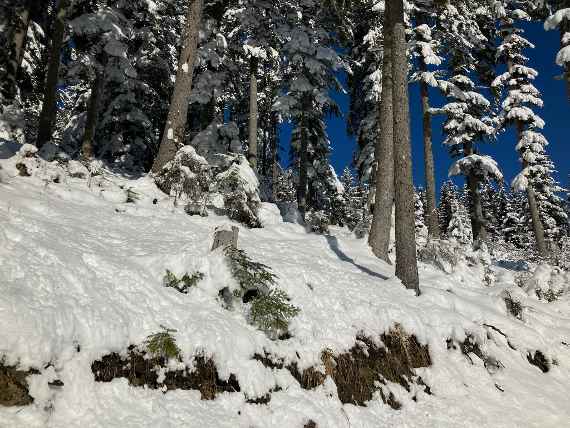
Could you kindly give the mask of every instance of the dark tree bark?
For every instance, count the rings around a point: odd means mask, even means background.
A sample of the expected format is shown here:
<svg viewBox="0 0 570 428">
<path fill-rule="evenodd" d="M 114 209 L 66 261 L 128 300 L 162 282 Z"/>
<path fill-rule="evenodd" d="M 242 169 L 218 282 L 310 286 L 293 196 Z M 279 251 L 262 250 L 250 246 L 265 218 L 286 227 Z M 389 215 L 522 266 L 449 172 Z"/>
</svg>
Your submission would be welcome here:
<svg viewBox="0 0 570 428">
<path fill-rule="evenodd" d="M 414 191 L 412 175 L 412 166 L 410 136 L 408 83 L 408 67 L 403 0 L 393 0 L 390 22 L 393 22 L 393 104 L 394 126 L 394 170 L 396 237 L 396 275 L 403 283 L 406 288 L 415 290 L 416 294 L 420 294 L 416 252 L 415 227 L 415 208 Z"/>
<path fill-rule="evenodd" d="M 183 43 L 179 60 L 175 84 L 168 115 L 158 154 L 152 167 L 152 173 L 160 172 L 164 165 L 173 159 L 179 147 L 183 144 L 186 127 L 189 101 L 191 93 L 194 67 L 204 4 L 204 0 L 189 0 L 188 11 L 186 21 L 186 25 L 182 39 Z"/>
<path fill-rule="evenodd" d="M 257 85 L 257 77 L 258 59 L 255 57 L 251 57 L 250 62 L 250 79 L 249 120 L 249 136 L 248 141 L 249 145 L 248 152 L 248 160 L 252 168 L 257 172 L 258 143 L 257 145 L 258 114 Z"/>
<path fill-rule="evenodd" d="M 273 202 L 277 199 L 275 188 L 275 183 L 277 183 L 279 173 L 280 173 L 278 161 L 279 159 L 278 152 L 279 148 L 278 131 L 278 119 L 276 114 L 273 111 L 271 114 L 272 131 L 271 136 L 271 155 L 272 161 L 271 167 L 272 181 L 273 185 L 272 188 L 272 192 Z"/>
<path fill-rule="evenodd" d="M 38 134 L 36 145 L 39 149 L 47 142 L 51 140 L 57 112 L 57 87 L 59 75 L 61 49 L 62 49 L 65 33 L 66 17 L 70 3 L 69 0 L 60 0 L 54 22 L 46 80 L 44 92 L 43 104 L 39 119 Z"/>
<path fill-rule="evenodd" d="M 540 216 L 539 211 L 538 204 L 536 200 L 536 195 L 531 183 L 529 183 L 527 189 L 527 196 L 532 222 L 533 230 L 535 237 L 538 251 L 542 258 L 548 258 L 549 254 L 548 248 L 546 244 L 544 229 Z"/>
<path fill-rule="evenodd" d="M 483 212 L 480 188 L 480 180 L 473 172 L 467 175 L 467 183 L 471 200 L 470 209 L 470 215 L 474 244 L 474 248 L 479 249 L 487 240 L 486 220 Z M 474 154 L 473 146 L 470 142 L 464 145 L 464 155 L 467 156 Z"/>
<path fill-rule="evenodd" d="M 426 207 L 425 211 L 429 236 L 436 239 L 440 237 L 440 232 L 439 223 L 436 206 L 436 195 L 435 176 L 434 159 L 432 145 L 432 125 L 431 118 L 428 86 L 426 82 L 420 81 L 420 91 L 423 120 L 424 163 L 425 172 L 426 194 Z M 427 71 L 427 66 L 424 61 L 423 57 L 420 57 L 420 71 Z"/>
<path fill-rule="evenodd" d="M 96 70 L 96 74 L 91 86 L 91 94 L 88 108 L 84 134 L 82 144 L 82 155 L 83 159 L 88 160 L 92 158 L 94 153 L 94 139 L 100 99 L 104 80 L 104 70 Z"/>
<path fill-rule="evenodd" d="M 299 181 L 297 191 L 298 208 L 301 214 L 304 220 L 307 207 L 308 179 L 307 172 L 309 136 L 307 126 L 308 126 L 305 114 L 310 107 L 310 103 L 306 96 L 303 102 L 303 111 L 300 123 L 300 142 L 299 165 Z"/>
<path fill-rule="evenodd" d="M 393 117 L 392 94 L 393 90 L 392 71 L 392 30 L 388 21 L 388 17 L 391 10 L 391 2 L 386 2 L 385 19 L 383 31 L 384 45 L 384 52 L 382 68 L 382 95 L 379 116 L 379 136 L 375 148 L 375 161 L 376 165 L 375 188 L 376 186 L 374 209 L 369 241 L 372 250 L 375 255 L 386 262 L 391 263 L 389 256 L 389 249 L 393 207 L 394 203 L 394 170 L 393 147 Z"/>
</svg>

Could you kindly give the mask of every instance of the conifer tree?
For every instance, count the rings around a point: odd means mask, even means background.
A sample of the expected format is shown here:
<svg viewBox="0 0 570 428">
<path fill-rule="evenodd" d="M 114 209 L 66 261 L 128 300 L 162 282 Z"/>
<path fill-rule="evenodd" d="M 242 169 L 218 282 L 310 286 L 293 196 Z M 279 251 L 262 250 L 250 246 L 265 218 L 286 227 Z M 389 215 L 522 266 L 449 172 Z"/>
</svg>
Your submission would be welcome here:
<svg viewBox="0 0 570 428">
<path fill-rule="evenodd" d="M 530 20 L 529 14 L 520 8 L 521 4 L 508 0 L 496 4 L 496 12 L 500 22 L 501 44 L 498 49 L 499 59 L 507 65 L 507 71 L 495 79 L 493 86 L 506 92 L 502 105 L 502 110 L 499 118 L 501 127 L 515 126 L 517 140 L 516 149 L 522 162 L 523 169 L 512 182 L 513 188 L 517 191 L 526 191 L 528 200 L 528 205 L 538 252 L 543 257 L 547 257 L 549 253 L 547 240 L 553 233 L 556 221 L 551 221 L 553 209 L 563 215 L 561 200 L 556 194 L 560 188 L 553 178 L 554 167 L 545 150 L 548 142 L 540 131 L 545 125 L 544 120 L 534 112 L 533 108 L 539 108 L 544 105 L 539 93 L 532 83 L 538 74 L 536 70 L 527 66 L 528 59 L 524 54 L 524 50 L 535 47 L 523 36 L 524 32 L 517 24 L 522 20 Z M 528 2 L 523 5 L 529 11 L 534 7 L 533 3 Z"/>
<path fill-rule="evenodd" d="M 293 122 L 295 128 L 293 133 L 292 148 L 294 163 L 298 172 L 297 195 L 299 210 L 303 216 L 311 208 L 321 209 L 330 203 L 330 192 L 334 192 L 338 180 L 328 161 L 330 145 L 323 119 L 326 113 L 338 114 L 338 106 L 329 94 L 330 90 L 340 89 L 340 85 L 334 73 L 344 67 L 344 63 L 334 48 L 336 42 L 332 30 L 334 22 L 329 9 L 319 3 L 305 0 L 298 2 L 286 2 L 284 13 L 287 19 L 277 30 L 282 43 L 281 52 L 287 59 L 287 67 L 284 72 L 283 85 L 284 94 L 278 98 L 275 107 L 278 112 Z M 328 197 L 323 190 L 329 192 Z"/>
<path fill-rule="evenodd" d="M 378 116 L 380 130 L 374 153 L 376 174 L 375 181 L 375 198 L 373 216 L 369 239 L 369 243 L 375 255 L 390 264 L 389 251 L 394 200 L 394 129 L 393 90 L 394 85 L 393 76 L 393 60 L 394 46 L 392 2 L 385 3 L 383 30 L 382 87 L 381 103 Z"/>
<path fill-rule="evenodd" d="M 429 93 L 429 86 L 438 87 L 438 73 L 427 70 L 429 66 L 440 66 L 444 60 L 438 55 L 439 41 L 432 37 L 432 30 L 429 24 L 433 19 L 435 11 L 433 2 L 418 3 L 413 12 L 415 16 L 416 25 L 414 29 L 414 44 L 413 55 L 417 58 L 418 70 L 412 78 L 419 83 L 423 120 L 424 163 L 426 191 L 425 189 L 426 201 L 425 210 L 429 235 L 434 238 L 438 238 L 440 234 L 436 208 L 435 171 L 432 144 L 432 126 Z"/>
<path fill-rule="evenodd" d="M 446 115 L 444 130 L 446 137 L 444 144 L 448 146 L 452 157 L 459 159 L 450 167 L 449 175 L 465 175 L 470 193 L 470 210 L 474 244 L 477 248 L 486 241 L 487 235 L 481 199 L 481 185 L 491 179 L 502 180 L 502 175 L 492 157 L 479 155 L 476 144 L 493 135 L 494 130 L 490 116 L 490 103 L 478 90 L 471 77 L 475 69 L 475 62 L 474 52 L 484 46 L 485 39 L 474 17 L 471 3 L 461 1 L 454 3 L 448 2 L 444 5 L 438 18 L 438 31 L 442 38 L 445 51 L 448 57 L 450 79 L 439 84 L 449 101 L 445 106 L 433 111 Z"/>
<path fill-rule="evenodd" d="M 52 138 L 57 114 L 58 88 L 59 76 L 61 61 L 61 51 L 63 46 L 67 22 L 67 17 L 71 4 L 70 0 L 59 0 L 54 19 L 50 42 L 49 61 L 46 76 L 44 94 L 42 102 L 42 108 L 39 119 L 38 134 L 36 144 L 39 149 Z"/>
</svg>

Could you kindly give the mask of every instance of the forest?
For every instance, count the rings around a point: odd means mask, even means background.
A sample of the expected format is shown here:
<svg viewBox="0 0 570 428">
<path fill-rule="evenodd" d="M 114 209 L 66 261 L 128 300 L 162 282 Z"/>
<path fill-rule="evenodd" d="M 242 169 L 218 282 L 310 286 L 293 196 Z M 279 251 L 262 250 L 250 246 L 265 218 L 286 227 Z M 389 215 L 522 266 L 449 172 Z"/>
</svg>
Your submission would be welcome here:
<svg viewBox="0 0 570 428">
<path fill-rule="evenodd" d="M 152 389 L 199 389 L 203 400 L 223 395 L 224 409 L 192 403 L 196 426 L 292 427 L 389 426 L 560 426 L 569 415 L 561 400 L 568 392 L 570 353 L 570 201 L 568 159 L 553 159 L 549 147 L 568 144 L 568 132 L 557 130 L 563 138 L 550 142 L 544 134 L 550 123 L 540 114 L 547 100 L 537 87 L 537 52 L 546 47 L 527 38 L 529 24 L 559 35 L 553 62 L 560 74 L 547 77 L 567 99 L 557 115 L 570 118 L 570 0 L 0 0 L 0 291 L 7 295 L 0 305 L 0 337 L 0 426 L 74 426 L 87 419 L 87 426 L 115 427 L 129 405 L 109 405 L 105 394 L 124 394 L 95 385 L 102 380 L 119 389 L 118 376 Z M 486 404 L 482 373 L 473 378 L 449 354 L 455 350 L 490 377 L 516 366 L 510 374 L 492 380 L 494 394 L 510 387 L 526 398 L 510 409 L 514 419 L 498 422 L 499 404 Z M 473 380 L 476 411 L 463 402 L 453 415 L 441 400 L 453 370 L 461 374 L 450 391 L 462 391 Z M 547 390 L 558 397 L 540 412 L 524 411 L 542 380 L 526 374 L 529 364 L 552 376 Z M 93 420 L 76 410 L 86 404 L 65 388 L 76 379 L 96 403 Z M 450 419 L 421 423 L 433 387 L 436 410 Z M 297 418 L 284 409 L 309 400 L 316 386 L 318 411 L 303 407 Z M 331 118 L 341 119 L 354 146 L 349 148 L 329 126 Z M 515 178 L 506 177 L 497 153 L 518 160 Z M 351 163 L 341 170 L 332 166 L 332 152 L 351 152 Z M 207 371 L 214 384 L 208 393 L 192 376 Z M 238 420 L 223 412 L 239 408 L 229 396 L 242 388 Z M 11 402 L 36 406 L 21 414 L 2 409 Z M 339 402 L 326 404 L 327 378 L 332 380 Z M 135 426 L 175 426 L 148 416 Z M 193 300 L 191 316 L 172 292 Z M 402 417 L 389 416 L 376 402 L 401 411 Z M 134 374 L 138 363 L 147 365 L 143 381 Z M 175 410 L 157 400 L 164 419 Z M 214 231 L 214 244 L 205 254 L 201 248 Z M 421 144 L 423 156 L 412 155 L 412 144 Z M 412 124 L 411 111 L 419 107 L 421 118 Z M 161 297 L 151 297 L 162 276 Z M 53 380 L 66 385 L 61 399 Z M 129 391 L 130 404 L 145 399 Z M 348 97 L 348 106 L 338 105 L 339 94 Z M 23 400 L 11 399 L 14 390 L 23 391 Z M 413 180 L 418 167 L 424 172 L 422 181 Z M 118 375 L 129 358 L 130 372 Z M 56 291 L 61 280 L 70 293 Z M 293 382 L 301 395 L 288 392 Z M 224 334 L 236 337 L 223 345 Z M 375 379 L 358 377 L 373 371 Z"/>
</svg>

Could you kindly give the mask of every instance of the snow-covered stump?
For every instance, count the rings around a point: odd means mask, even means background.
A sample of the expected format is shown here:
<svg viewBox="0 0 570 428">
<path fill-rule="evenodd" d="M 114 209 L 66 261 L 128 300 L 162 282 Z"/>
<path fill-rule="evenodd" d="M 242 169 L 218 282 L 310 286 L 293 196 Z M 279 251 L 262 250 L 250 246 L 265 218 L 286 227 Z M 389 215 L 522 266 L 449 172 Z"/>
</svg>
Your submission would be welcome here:
<svg viewBox="0 0 570 428">
<path fill-rule="evenodd" d="M 237 248 L 238 240 L 239 228 L 236 226 L 225 225 L 216 227 L 214 234 L 214 238 L 212 246 L 210 251 L 213 251 L 220 247 L 225 247 L 230 246 L 233 248 Z"/>
</svg>

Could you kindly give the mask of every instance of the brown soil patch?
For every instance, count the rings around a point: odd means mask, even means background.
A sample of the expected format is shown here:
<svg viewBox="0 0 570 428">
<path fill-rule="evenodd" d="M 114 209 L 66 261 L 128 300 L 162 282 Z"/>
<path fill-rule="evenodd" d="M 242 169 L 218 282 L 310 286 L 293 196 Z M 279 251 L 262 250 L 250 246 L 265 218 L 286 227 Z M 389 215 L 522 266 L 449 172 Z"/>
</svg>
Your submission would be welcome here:
<svg viewBox="0 0 570 428">
<path fill-rule="evenodd" d="M 142 352 L 131 346 L 126 357 L 113 353 L 105 356 L 100 360 L 94 362 L 91 368 L 97 382 L 109 382 L 116 378 L 126 378 L 131 386 L 146 386 L 152 389 L 159 389 L 173 390 L 177 389 L 188 390 L 200 390 L 202 399 L 207 400 L 214 399 L 219 392 L 240 392 L 240 386 L 233 374 L 226 382 L 220 379 L 217 370 L 213 361 L 202 356 L 196 356 L 194 362 L 194 368 L 191 372 L 186 369 L 166 372 L 163 381 L 159 383 L 158 378 L 159 374 L 158 369 L 166 367 L 167 362 L 163 357 L 149 358 Z"/>
<path fill-rule="evenodd" d="M 275 369 L 287 368 L 303 389 L 312 389 L 323 384 L 326 376 L 330 376 L 336 384 L 339 398 L 342 403 L 349 403 L 362 406 L 373 398 L 374 393 L 378 390 L 383 401 L 395 409 L 399 409 L 401 405 L 387 388 L 388 382 L 396 383 L 404 387 L 407 391 L 411 392 L 411 384 L 421 385 L 427 394 L 431 394 L 431 390 L 425 383 L 421 377 L 415 375 L 414 369 L 432 365 L 427 345 L 421 345 L 415 336 L 406 334 L 397 324 L 392 330 L 380 336 L 383 346 L 366 336 L 357 336 L 357 342 L 347 353 L 336 355 L 326 349 L 321 356 L 325 369 L 325 374 L 313 367 L 300 371 L 296 363 L 285 367 L 282 360 L 266 355 L 262 356 L 257 354 L 253 357 L 268 367 Z"/>
<path fill-rule="evenodd" d="M 24 406 L 33 403 L 33 399 L 29 394 L 29 389 L 27 381 L 27 377 L 32 374 L 36 374 L 39 373 L 35 370 L 24 371 L 18 370 L 13 366 L 6 366 L 0 360 L 0 405 L 5 406 Z"/>
</svg>

